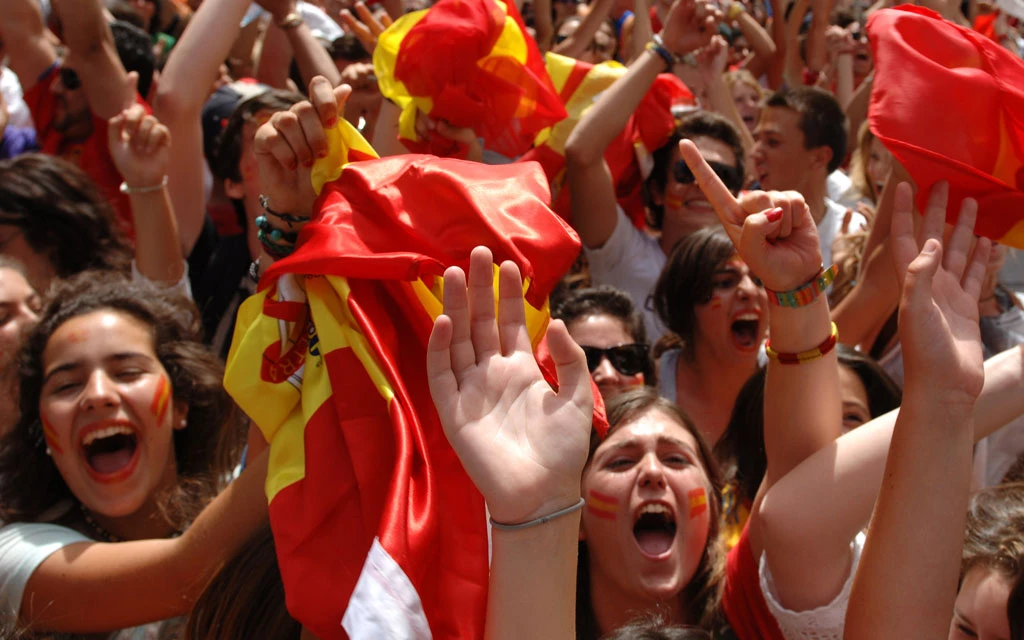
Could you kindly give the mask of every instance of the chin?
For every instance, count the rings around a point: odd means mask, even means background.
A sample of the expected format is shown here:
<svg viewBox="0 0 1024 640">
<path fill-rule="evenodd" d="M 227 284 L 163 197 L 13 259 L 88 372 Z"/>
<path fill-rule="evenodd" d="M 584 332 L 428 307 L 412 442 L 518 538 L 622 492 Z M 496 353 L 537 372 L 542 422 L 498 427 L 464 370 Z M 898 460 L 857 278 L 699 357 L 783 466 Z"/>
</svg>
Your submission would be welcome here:
<svg viewBox="0 0 1024 640">
<path fill-rule="evenodd" d="M 143 507 L 147 500 L 147 493 L 140 491 L 132 491 L 126 495 L 114 496 L 90 496 L 85 500 L 80 500 L 92 513 L 101 515 L 110 518 L 121 518 L 133 515 Z"/>
<path fill-rule="evenodd" d="M 660 602 L 678 598 L 687 585 L 682 576 L 681 572 L 678 568 L 669 575 L 640 575 L 640 588 L 644 594 L 646 599 Z"/>
</svg>

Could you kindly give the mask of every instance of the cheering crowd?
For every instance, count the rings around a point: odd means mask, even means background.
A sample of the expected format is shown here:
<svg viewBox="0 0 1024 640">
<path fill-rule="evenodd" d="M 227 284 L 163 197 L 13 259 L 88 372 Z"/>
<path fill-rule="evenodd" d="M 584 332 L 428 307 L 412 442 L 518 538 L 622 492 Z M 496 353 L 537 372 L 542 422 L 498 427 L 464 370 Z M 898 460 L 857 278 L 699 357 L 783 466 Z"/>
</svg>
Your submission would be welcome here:
<svg viewBox="0 0 1024 640">
<path fill-rule="evenodd" d="M 1024 638 L 1024 258 L 1024 14 L 1013 0 L 929 0 L 894 7 L 892 0 L 377 0 L 0 0 L 0 638 L 162 639 L 503 638 L 653 639 Z"/>
</svg>

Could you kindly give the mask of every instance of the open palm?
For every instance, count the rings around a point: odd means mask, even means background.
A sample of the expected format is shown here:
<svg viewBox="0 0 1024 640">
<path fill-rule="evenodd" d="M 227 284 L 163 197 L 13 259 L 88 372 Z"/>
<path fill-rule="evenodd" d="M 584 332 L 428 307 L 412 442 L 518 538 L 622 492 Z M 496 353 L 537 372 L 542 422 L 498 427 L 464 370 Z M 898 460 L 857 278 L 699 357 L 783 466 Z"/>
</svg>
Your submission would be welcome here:
<svg viewBox="0 0 1024 640">
<path fill-rule="evenodd" d="M 593 405 L 592 390 L 583 352 L 571 339 L 561 321 L 554 321 L 548 331 L 548 346 L 557 369 L 560 389 L 556 394 L 545 381 L 536 362 L 525 323 L 522 283 L 518 268 L 508 261 L 499 268 L 500 301 L 496 317 L 491 252 L 482 246 L 472 252 L 468 288 L 463 270 L 453 267 L 445 273 L 444 300 L 445 315 L 439 316 L 429 341 L 427 368 L 431 393 L 448 438 L 469 475 L 483 495 L 495 522 L 520 523 L 572 505 L 579 499 L 581 473 L 587 457 Z"/>
</svg>

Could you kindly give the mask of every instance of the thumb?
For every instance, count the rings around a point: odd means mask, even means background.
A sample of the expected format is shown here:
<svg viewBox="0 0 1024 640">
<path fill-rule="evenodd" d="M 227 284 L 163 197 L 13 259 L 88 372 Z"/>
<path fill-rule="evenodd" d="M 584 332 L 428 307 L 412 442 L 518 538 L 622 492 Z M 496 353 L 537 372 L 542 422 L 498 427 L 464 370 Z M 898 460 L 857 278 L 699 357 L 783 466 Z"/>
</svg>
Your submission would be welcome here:
<svg viewBox="0 0 1024 640">
<path fill-rule="evenodd" d="M 916 302 L 926 302 L 931 299 L 932 281 L 942 262 L 943 249 L 941 243 L 933 238 L 929 238 L 920 252 L 909 265 L 904 284 L 904 296 L 912 305 Z"/>
<path fill-rule="evenodd" d="M 138 89 L 139 74 L 135 71 L 131 71 L 126 74 L 125 81 L 125 86 L 127 91 L 131 97 L 133 103 Z"/>
</svg>

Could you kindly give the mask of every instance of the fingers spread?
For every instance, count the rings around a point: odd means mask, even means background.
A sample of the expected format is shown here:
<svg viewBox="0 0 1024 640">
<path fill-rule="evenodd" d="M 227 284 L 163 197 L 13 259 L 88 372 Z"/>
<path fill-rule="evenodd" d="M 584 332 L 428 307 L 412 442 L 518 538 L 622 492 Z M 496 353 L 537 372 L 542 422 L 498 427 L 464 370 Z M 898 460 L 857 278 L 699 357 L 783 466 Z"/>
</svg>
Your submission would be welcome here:
<svg viewBox="0 0 1024 640">
<path fill-rule="evenodd" d="M 479 363 L 502 350 L 495 319 L 494 271 L 492 253 L 485 247 L 475 247 L 470 258 L 469 289 L 469 307 L 471 335 L 475 353 L 475 362 Z"/>
<path fill-rule="evenodd" d="M 450 420 L 446 420 L 446 416 L 450 413 L 449 404 L 458 392 L 458 381 L 452 369 L 451 352 L 453 333 L 452 319 L 445 315 L 441 315 L 436 319 L 428 341 L 427 350 L 427 360 L 426 364 L 429 389 L 443 424 L 449 424 Z"/>
<path fill-rule="evenodd" d="M 928 202 L 924 215 L 919 242 L 922 247 L 928 239 L 935 239 L 941 241 L 945 224 L 949 190 L 949 184 L 943 180 L 934 184 L 930 190 Z"/>
<path fill-rule="evenodd" d="M 444 273 L 444 314 L 450 318 L 452 323 L 452 335 L 450 343 L 450 360 L 453 373 L 460 381 L 466 374 L 476 364 L 476 358 L 470 332 L 470 317 L 466 287 L 466 276 L 462 269 L 455 267 L 451 267 Z"/>
<path fill-rule="evenodd" d="M 914 235 L 912 212 L 913 208 L 913 195 L 910 185 L 906 183 L 901 183 L 896 187 L 891 226 L 891 245 L 894 264 L 898 276 L 902 281 L 910 264 L 918 256 L 919 246 Z"/>
<path fill-rule="evenodd" d="M 904 281 L 904 300 L 911 306 L 926 306 L 932 304 L 932 281 L 941 264 L 943 252 L 941 242 L 935 239 L 929 239 L 925 243 L 921 251 L 913 260 L 908 267 Z"/>
<path fill-rule="evenodd" d="M 966 268 L 974 237 L 973 231 L 975 224 L 977 212 L 977 203 L 972 199 L 968 198 L 963 201 L 957 223 L 946 247 L 944 266 L 958 281 L 962 279 Z"/>
<path fill-rule="evenodd" d="M 680 149 L 683 158 L 709 202 L 713 206 L 721 221 L 728 226 L 741 224 L 744 216 L 736 199 L 707 163 L 693 142 L 689 140 L 681 140 Z"/>
<path fill-rule="evenodd" d="M 585 415 L 592 414 L 594 401 L 590 375 L 583 350 L 572 340 L 564 323 L 560 320 L 553 320 L 549 326 L 546 337 L 549 352 L 555 365 L 559 386 L 557 397 L 562 400 L 572 402 Z"/>
<path fill-rule="evenodd" d="M 992 242 L 987 238 L 979 238 L 976 244 L 970 264 L 966 270 L 961 284 L 965 292 L 976 301 L 980 296 L 981 290 L 984 283 L 986 272 L 993 248 Z"/>
</svg>

